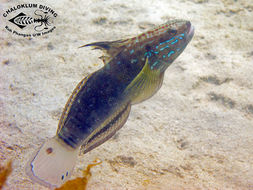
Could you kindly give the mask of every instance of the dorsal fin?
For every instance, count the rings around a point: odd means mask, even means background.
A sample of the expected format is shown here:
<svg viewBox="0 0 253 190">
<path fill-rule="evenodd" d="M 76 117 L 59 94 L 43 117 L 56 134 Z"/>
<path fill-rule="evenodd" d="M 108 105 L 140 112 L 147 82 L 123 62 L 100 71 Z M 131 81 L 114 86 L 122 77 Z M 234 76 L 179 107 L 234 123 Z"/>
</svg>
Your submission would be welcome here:
<svg viewBox="0 0 253 190">
<path fill-rule="evenodd" d="M 88 44 L 79 47 L 86 47 L 90 46 L 94 48 L 92 49 L 99 49 L 103 51 L 106 55 L 100 57 L 100 59 L 102 59 L 105 65 L 107 63 L 120 52 L 121 52 L 128 43 L 130 41 L 127 39 L 123 40 L 111 41 L 108 41 L 96 42 Z"/>
<path fill-rule="evenodd" d="M 93 73 L 87 76 L 81 81 L 79 83 L 74 90 L 68 100 L 65 106 L 60 119 L 57 130 L 57 135 L 62 128 L 66 120 L 66 118 L 67 118 L 71 107 L 76 97 L 80 90 L 81 89 L 83 88 L 89 78 L 90 77 L 95 73 Z"/>
</svg>

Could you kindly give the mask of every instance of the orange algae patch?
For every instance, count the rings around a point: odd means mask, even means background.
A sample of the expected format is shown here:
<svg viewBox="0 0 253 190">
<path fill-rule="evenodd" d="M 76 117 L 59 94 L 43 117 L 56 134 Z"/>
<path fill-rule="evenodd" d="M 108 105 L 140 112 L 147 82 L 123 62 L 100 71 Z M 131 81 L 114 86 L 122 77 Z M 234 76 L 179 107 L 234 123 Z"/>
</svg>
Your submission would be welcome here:
<svg viewBox="0 0 253 190">
<path fill-rule="evenodd" d="M 0 166 L 0 189 L 2 189 L 8 177 L 12 171 L 12 161 L 9 161 L 6 166 Z"/>
<path fill-rule="evenodd" d="M 97 160 L 94 161 L 94 163 L 88 165 L 86 169 L 84 170 L 83 171 L 83 177 L 78 177 L 72 180 L 70 180 L 65 183 L 60 187 L 55 189 L 56 190 L 74 190 L 72 189 L 79 190 L 85 190 L 88 182 L 92 175 L 90 171 L 91 168 L 102 163 L 101 161 L 97 159 Z"/>
</svg>

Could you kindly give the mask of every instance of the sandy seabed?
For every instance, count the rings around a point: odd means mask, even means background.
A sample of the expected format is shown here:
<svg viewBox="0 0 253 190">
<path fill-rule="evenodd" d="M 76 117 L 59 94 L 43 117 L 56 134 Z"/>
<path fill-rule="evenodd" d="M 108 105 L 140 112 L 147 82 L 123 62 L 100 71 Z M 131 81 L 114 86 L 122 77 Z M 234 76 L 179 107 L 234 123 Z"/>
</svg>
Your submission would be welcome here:
<svg viewBox="0 0 253 190">
<path fill-rule="evenodd" d="M 133 107 L 127 123 L 112 139 L 85 155 L 80 155 L 73 177 L 81 176 L 81 170 L 98 157 L 104 163 L 92 169 L 92 177 L 88 185 L 88 189 L 105 190 L 129 190 L 142 189 L 153 190 L 157 189 L 172 190 L 190 189 L 247 190 L 253 189 L 253 4 L 251 0 L 181 0 L 177 1 L 167 0 L 142 0 L 138 1 L 130 0 L 123 1 L 109 0 L 58 1 L 43 1 L 42 3 L 53 8 L 58 14 L 54 22 L 55 29 L 46 35 L 28 38 L 12 34 L 5 29 L 6 22 L 1 18 L 0 55 L 0 163 L 4 165 L 8 160 L 13 159 L 13 171 L 4 189 L 46 189 L 30 181 L 25 174 L 24 167 L 32 152 L 46 139 L 55 134 L 60 116 L 66 102 L 72 91 L 81 79 L 104 65 L 98 57 L 103 53 L 86 48 L 77 48 L 81 45 L 95 41 L 116 40 L 135 36 L 172 18 L 180 18 L 190 20 L 195 27 L 195 36 L 181 56 L 167 69 L 162 87 L 158 93 L 150 99 Z M 30 3 L 30 1 L 1 1 L 1 17 L 4 10 L 14 4 Z"/>
</svg>

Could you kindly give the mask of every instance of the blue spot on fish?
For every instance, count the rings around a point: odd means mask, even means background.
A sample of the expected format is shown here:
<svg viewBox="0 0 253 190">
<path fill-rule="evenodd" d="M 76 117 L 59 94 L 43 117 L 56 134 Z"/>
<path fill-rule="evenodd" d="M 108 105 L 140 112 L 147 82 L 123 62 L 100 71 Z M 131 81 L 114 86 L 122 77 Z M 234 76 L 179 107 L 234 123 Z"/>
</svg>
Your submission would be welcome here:
<svg viewBox="0 0 253 190">
<path fill-rule="evenodd" d="M 177 38 L 175 41 L 171 42 L 172 45 L 178 42 Z"/>
<path fill-rule="evenodd" d="M 152 50 L 150 51 L 156 54 L 159 54 L 159 51 L 155 51 Z"/>
<path fill-rule="evenodd" d="M 173 36 L 172 38 L 166 41 L 159 43 L 159 45 L 161 45 L 165 43 L 167 43 L 175 39 L 174 38 Z"/>
<path fill-rule="evenodd" d="M 159 62 L 160 61 L 156 61 L 152 64 L 151 69 L 152 71 L 153 69 Z"/>
<path fill-rule="evenodd" d="M 169 46 L 167 44 L 166 46 L 161 48 L 160 51 L 162 51 L 167 48 L 169 48 Z"/>
<path fill-rule="evenodd" d="M 152 55 L 150 51 L 147 52 L 145 52 L 144 55 L 145 56 L 149 57 L 148 58 L 152 56 L 150 55 Z"/>
<path fill-rule="evenodd" d="M 133 54 L 134 53 L 134 49 L 132 49 L 131 51 L 130 49 L 130 54 Z"/>
<path fill-rule="evenodd" d="M 172 51 L 174 50 L 170 51 L 168 54 L 168 58 L 169 57 L 176 52 Z"/>
</svg>

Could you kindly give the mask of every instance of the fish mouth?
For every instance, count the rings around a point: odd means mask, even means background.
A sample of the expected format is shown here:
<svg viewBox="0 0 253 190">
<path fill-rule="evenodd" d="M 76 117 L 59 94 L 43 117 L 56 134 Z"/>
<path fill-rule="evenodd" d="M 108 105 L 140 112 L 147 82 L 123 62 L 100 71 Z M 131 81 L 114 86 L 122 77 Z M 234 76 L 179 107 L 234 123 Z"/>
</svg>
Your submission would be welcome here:
<svg viewBox="0 0 253 190">
<path fill-rule="evenodd" d="M 190 41 L 191 40 L 194 34 L 195 29 L 193 25 L 188 21 L 187 24 L 188 27 L 186 28 L 188 28 L 187 37 Z"/>
</svg>

